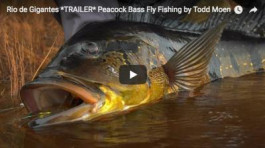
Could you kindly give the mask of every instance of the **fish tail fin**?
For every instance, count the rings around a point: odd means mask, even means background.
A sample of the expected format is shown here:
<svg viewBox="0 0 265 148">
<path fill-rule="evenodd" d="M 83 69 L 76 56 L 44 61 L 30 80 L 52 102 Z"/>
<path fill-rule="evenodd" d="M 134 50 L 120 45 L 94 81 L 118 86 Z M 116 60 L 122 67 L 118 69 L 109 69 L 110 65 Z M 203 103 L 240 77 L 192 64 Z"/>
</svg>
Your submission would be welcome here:
<svg viewBox="0 0 265 148">
<path fill-rule="evenodd" d="M 176 90 L 176 88 L 180 88 L 184 89 L 191 90 L 197 87 L 201 84 L 207 73 L 207 68 L 210 60 L 212 56 L 211 56 L 215 49 L 216 44 L 219 42 L 220 38 L 225 27 L 225 21 L 219 25 L 207 31 L 198 38 L 194 40 L 183 46 L 181 50 L 171 57 L 167 63 L 163 66 L 164 70 L 168 77 L 170 87 L 174 90 Z"/>
</svg>

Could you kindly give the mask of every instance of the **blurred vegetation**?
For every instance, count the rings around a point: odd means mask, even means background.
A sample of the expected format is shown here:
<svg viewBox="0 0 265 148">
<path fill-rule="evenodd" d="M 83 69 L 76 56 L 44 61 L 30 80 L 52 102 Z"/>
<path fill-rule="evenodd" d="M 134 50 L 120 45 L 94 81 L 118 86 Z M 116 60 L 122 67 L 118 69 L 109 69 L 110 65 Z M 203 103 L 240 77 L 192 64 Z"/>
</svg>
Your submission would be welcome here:
<svg viewBox="0 0 265 148">
<path fill-rule="evenodd" d="M 45 13 L 38 14 L 32 13 L 6 13 L 6 6 L 9 5 L 18 7 L 23 5 L 24 6 L 32 5 L 41 6 L 55 6 L 55 4 L 50 0 L 43 1 L 39 0 L 36 4 L 29 3 L 32 1 L 4 1 L 0 3 L 0 71 L 0 85 L 4 83 L 6 85 L 0 90 L 1 96 L 6 92 L 10 92 L 11 101 L 15 104 L 20 103 L 18 94 L 20 89 L 25 83 L 33 78 L 36 73 L 40 71 L 39 69 L 44 68 L 57 51 L 64 41 L 62 28 L 56 21 L 53 16 L 53 14 Z"/>
</svg>

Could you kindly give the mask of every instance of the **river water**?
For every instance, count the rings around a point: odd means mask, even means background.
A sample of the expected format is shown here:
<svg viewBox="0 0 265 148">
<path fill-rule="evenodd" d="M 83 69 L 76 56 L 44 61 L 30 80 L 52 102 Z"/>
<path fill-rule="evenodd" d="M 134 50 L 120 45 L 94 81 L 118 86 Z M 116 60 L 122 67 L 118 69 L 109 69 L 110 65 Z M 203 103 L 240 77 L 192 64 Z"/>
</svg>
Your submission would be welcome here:
<svg viewBox="0 0 265 148">
<path fill-rule="evenodd" d="M 143 107 L 133 112 L 116 117 L 103 121 L 98 121 L 87 123 L 80 123 L 49 128 L 33 130 L 25 127 L 27 120 L 23 119 L 27 112 L 22 108 L 17 108 L 10 110 L 2 110 L 0 113 L 0 147 L 36 147 L 40 148 L 45 147 L 116 147 L 125 147 L 129 148 L 142 147 L 212 147 L 265 147 L 265 74 L 254 74 L 238 78 L 228 78 L 216 81 L 206 85 L 199 89 L 194 97 L 189 97 L 189 93 L 180 93 L 178 97 L 170 97 L 155 104 Z M 6 99 L 3 95 L 1 99 Z"/>
</svg>

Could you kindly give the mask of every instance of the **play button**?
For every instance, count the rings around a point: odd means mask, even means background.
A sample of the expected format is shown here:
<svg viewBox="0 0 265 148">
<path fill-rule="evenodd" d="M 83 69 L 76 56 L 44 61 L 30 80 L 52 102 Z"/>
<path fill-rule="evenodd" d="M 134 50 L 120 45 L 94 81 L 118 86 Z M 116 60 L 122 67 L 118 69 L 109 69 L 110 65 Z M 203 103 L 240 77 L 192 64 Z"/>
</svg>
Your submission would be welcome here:
<svg viewBox="0 0 265 148">
<path fill-rule="evenodd" d="M 147 76 L 147 71 L 145 66 L 141 65 L 121 65 L 119 69 L 119 79 L 121 84 L 132 84 L 130 85 L 139 84 L 144 84 L 146 82 Z"/>
<path fill-rule="evenodd" d="M 130 79 L 134 78 L 134 77 L 138 75 L 132 71 L 130 71 Z"/>
</svg>

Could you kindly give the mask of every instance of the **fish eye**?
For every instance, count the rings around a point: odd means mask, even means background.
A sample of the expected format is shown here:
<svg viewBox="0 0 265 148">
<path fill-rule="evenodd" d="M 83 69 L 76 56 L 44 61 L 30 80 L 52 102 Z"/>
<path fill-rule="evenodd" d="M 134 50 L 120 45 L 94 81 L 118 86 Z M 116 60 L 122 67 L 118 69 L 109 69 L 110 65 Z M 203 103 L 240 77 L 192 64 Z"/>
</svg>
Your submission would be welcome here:
<svg viewBox="0 0 265 148">
<path fill-rule="evenodd" d="M 91 54 L 89 55 L 94 55 L 99 53 L 99 49 L 96 43 L 92 42 L 83 42 L 82 44 L 81 42 L 81 46 L 80 49 L 81 47 L 81 52 Z"/>
<path fill-rule="evenodd" d="M 79 43 L 75 45 L 73 45 L 72 49 L 71 47 L 72 51 L 68 56 L 69 57 L 75 57 L 79 58 L 77 57 L 84 59 L 84 58 L 86 59 L 91 58 L 95 58 L 97 57 L 99 53 L 99 49 L 96 43 L 92 42 L 82 42 L 80 43 Z"/>
<path fill-rule="evenodd" d="M 98 57 L 99 55 L 99 49 L 96 43 L 92 42 L 83 42 L 76 44 L 72 46 L 69 48 L 71 51 L 68 55 L 62 58 L 61 62 L 60 62 L 62 66 L 68 66 L 68 67 L 74 64 L 76 64 L 75 65 L 79 63 L 83 60 L 88 59 L 94 59 Z"/>
</svg>

